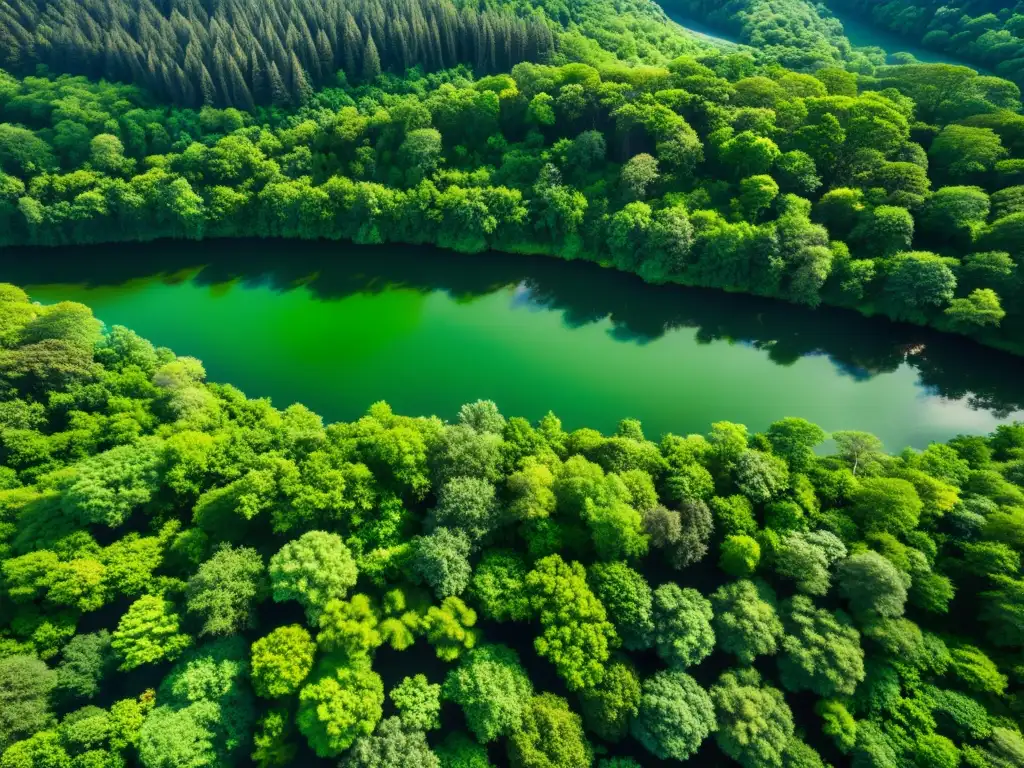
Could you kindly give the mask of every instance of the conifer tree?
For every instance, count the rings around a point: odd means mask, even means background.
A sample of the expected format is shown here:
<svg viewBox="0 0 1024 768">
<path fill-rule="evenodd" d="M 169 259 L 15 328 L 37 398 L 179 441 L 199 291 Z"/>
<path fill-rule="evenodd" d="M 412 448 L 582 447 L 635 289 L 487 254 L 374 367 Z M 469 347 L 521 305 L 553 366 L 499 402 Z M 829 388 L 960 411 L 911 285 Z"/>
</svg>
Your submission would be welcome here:
<svg viewBox="0 0 1024 768">
<path fill-rule="evenodd" d="M 309 83 L 304 71 L 297 57 L 293 52 L 291 66 L 291 86 L 290 93 L 293 103 L 301 105 L 309 102 L 313 95 L 313 90 Z"/>
<path fill-rule="evenodd" d="M 362 66 L 362 77 L 365 82 L 372 82 L 381 72 L 381 65 L 378 51 L 372 36 L 367 35 L 366 43 L 363 53 Z"/>
<path fill-rule="evenodd" d="M 276 62 L 272 62 L 269 69 L 268 76 L 269 85 L 271 93 L 271 100 L 273 105 L 284 107 L 290 105 L 290 99 L 289 94 L 279 70 Z"/>
</svg>

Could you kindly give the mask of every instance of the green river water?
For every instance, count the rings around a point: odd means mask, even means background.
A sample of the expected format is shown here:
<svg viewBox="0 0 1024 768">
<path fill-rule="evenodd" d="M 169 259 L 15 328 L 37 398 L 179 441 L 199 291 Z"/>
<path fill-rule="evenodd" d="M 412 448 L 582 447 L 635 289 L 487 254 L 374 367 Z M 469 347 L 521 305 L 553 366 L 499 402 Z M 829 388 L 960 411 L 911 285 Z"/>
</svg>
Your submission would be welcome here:
<svg viewBox="0 0 1024 768">
<path fill-rule="evenodd" d="M 921 63 L 946 63 L 967 66 L 984 74 L 991 73 L 977 64 L 955 58 L 941 52 L 929 49 L 917 44 L 905 37 L 871 24 L 869 20 L 860 18 L 832 3 L 824 3 L 830 13 L 843 24 L 845 35 L 854 47 L 878 47 L 890 54 L 901 52 L 910 53 Z M 678 10 L 673 0 L 660 0 L 660 4 L 665 12 L 673 21 L 699 35 L 726 43 L 739 44 L 740 40 L 737 36 L 718 27 L 713 27 Z"/>
<path fill-rule="evenodd" d="M 467 257 L 434 249 L 234 240 L 0 253 L 0 280 L 21 284 L 39 301 L 74 300 L 89 304 L 104 323 L 129 326 L 156 343 L 204 360 L 210 380 L 233 383 L 251 396 L 269 396 L 279 408 L 300 401 L 332 420 L 357 418 L 374 401 L 385 399 L 399 412 L 453 418 L 462 402 L 493 398 L 506 414 L 536 419 L 552 409 L 569 429 L 588 425 L 608 432 L 623 417 L 641 418 L 651 438 L 666 432 L 705 432 L 713 420 L 732 420 L 760 430 L 783 415 L 803 416 L 830 430 L 859 429 L 876 432 L 892 451 L 969 432 L 984 433 L 1024 408 L 1024 361 L 964 341 L 839 310 L 813 310 L 719 292 L 646 285 L 636 278 L 588 264 L 490 253 Z"/>
</svg>

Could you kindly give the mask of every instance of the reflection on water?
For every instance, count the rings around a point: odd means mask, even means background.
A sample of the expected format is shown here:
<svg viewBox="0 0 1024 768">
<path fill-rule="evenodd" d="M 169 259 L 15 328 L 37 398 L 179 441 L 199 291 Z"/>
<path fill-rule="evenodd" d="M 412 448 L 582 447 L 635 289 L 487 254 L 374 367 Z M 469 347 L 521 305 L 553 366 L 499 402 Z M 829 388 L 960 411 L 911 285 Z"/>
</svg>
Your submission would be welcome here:
<svg viewBox="0 0 1024 768">
<path fill-rule="evenodd" d="M 712 420 L 731 419 L 759 428 L 786 414 L 819 420 L 827 429 L 862 428 L 878 432 L 892 449 L 948 437 L 960 431 L 986 431 L 1024 406 L 1023 360 L 923 329 L 830 309 L 813 311 L 769 300 L 672 286 L 650 286 L 633 277 L 589 264 L 492 253 L 466 256 L 425 248 L 235 241 L 0 253 L 0 279 L 25 286 L 44 302 L 67 298 L 90 303 L 104 322 L 130 325 L 157 342 L 204 358 L 212 378 L 234 382 L 251 395 L 272 395 L 280 406 L 299 399 L 332 419 L 353 418 L 375 399 L 387 398 L 399 411 L 453 416 L 460 401 L 492 396 L 507 413 L 537 418 L 552 407 L 572 429 L 585 424 L 607 429 L 624 416 L 642 417 L 653 437 L 664 431 L 704 431 Z"/>
</svg>

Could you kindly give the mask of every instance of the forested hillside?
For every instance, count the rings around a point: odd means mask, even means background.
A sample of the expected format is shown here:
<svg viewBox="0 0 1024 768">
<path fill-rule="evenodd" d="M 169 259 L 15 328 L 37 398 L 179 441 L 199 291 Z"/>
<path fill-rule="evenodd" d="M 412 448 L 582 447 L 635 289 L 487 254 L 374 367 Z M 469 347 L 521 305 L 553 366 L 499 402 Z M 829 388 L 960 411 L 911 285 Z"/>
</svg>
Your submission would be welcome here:
<svg viewBox="0 0 1024 768">
<path fill-rule="evenodd" d="M 758 63 L 745 51 L 677 57 L 663 66 L 627 65 L 597 47 L 584 51 L 591 64 L 517 64 L 511 73 L 475 78 L 465 69 L 374 78 L 374 83 L 322 90 L 299 110 L 182 109 L 165 107 L 140 89 L 70 78 L 0 77 L 0 244 L 55 245 L 164 237 L 263 236 L 341 238 L 364 242 L 428 242 L 469 252 L 493 248 L 596 260 L 656 281 L 725 288 L 815 305 L 823 301 L 962 332 L 1018 351 L 1024 347 L 1024 304 L 1016 269 L 1024 244 L 1024 123 L 1016 85 L 951 65 L 879 66 L 860 76 L 833 66 L 805 74 Z"/>
<path fill-rule="evenodd" d="M 508 70 L 521 60 L 546 61 L 553 53 L 554 37 L 543 13 L 519 15 L 507 8 L 480 11 L 467 3 L 457 7 L 449 0 L 361 0 L 357 2 L 297 0 L 201 2 L 197 0 L 149 0 L 127 3 L 116 0 L 4 0 L 0 5 L 0 67 L 30 72 L 36 63 L 44 63 L 58 71 L 129 82 L 148 88 L 155 96 L 185 106 L 217 105 L 251 109 L 257 104 L 296 105 L 308 102 L 313 88 L 336 84 L 338 72 L 352 79 L 372 79 L 383 71 L 402 72 L 416 65 L 430 72 L 460 63 L 470 63 L 479 74 Z"/>
<path fill-rule="evenodd" d="M 659 7 L 649 1 L 613 3 L 590 0 L 494 3 L 483 6 L 458 0 L 259 0 L 143 0 L 127 3 L 116 0 L 0 0 L 0 66 L 16 74 L 32 74 L 39 63 L 59 72 L 121 81 L 144 87 L 158 99 L 187 107 L 210 105 L 252 110 L 255 105 L 298 106 L 308 102 L 315 88 L 372 80 L 383 71 L 401 74 L 413 66 L 431 72 L 462 64 L 471 66 L 477 75 L 508 71 L 520 61 L 547 62 L 553 58 L 559 36 L 571 29 L 570 48 L 583 44 L 580 34 L 608 45 L 613 52 L 657 61 L 702 47 L 693 38 L 669 27 Z"/>
<path fill-rule="evenodd" d="M 649 281 L 724 288 L 814 305 L 824 302 L 959 332 L 1014 351 L 1024 351 L 1024 305 L 1017 267 L 1024 245 L 1024 127 L 1018 86 L 962 67 L 886 63 L 884 54 L 851 50 L 837 22 L 803 0 L 737 0 L 723 5 L 680 0 L 688 12 L 731 25 L 752 48 L 716 46 L 687 34 L 647 0 L 469 4 L 438 0 L 151 2 L 4 0 L 0 57 L 18 74 L 48 63 L 54 70 L 135 81 L 135 87 L 54 74 L 0 75 L 0 246 L 252 235 L 436 244 L 464 251 L 496 249 L 583 258 L 639 274 Z"/>
<path fill-rule="evenodd" d="M 192 766 L 339 764 L 348 768 L 633 767 L 685 760 L 756 768 L 835 765 L 1014 768 L 1024 753 L 1019 727 L 1024 637 L 1024 424 L 892 456 L 868 433 L 836 432 L 831 455 L 819 454 L 826 433 L 802 419 L 786 418 L 755 435 L 739 424 L 716 422 L 706 435 L 647 437 L 638 422 L 625 418 L 614 435 L 564 428 L 552 413 L 535 423 L 503 416 L 489 401 L 463 406 L 456 422 L 400 416 L 380 402 L 356 422 L 327 425 L 300 404 L 280 411 L 225 384 L 208 384 L 200 361 L 159 349 L 125 328 L 104 329 L 81 304 L 33 305 L 19 288 L 0 288 L 0 767 Z"/>
</svg>

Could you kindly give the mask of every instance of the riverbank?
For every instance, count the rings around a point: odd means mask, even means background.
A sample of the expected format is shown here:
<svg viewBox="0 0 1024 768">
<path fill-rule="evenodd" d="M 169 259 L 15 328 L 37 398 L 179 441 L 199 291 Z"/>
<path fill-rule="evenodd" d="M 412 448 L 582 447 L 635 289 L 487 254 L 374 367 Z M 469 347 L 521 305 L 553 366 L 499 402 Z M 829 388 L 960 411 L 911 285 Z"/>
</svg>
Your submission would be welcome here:
<svg viewBox="0 0 1024 768">
<path fill-rule="evenodd" d="M 279 405 L 303 401 L 333 421 L 355 418 L 381 397 L 403 410 L 453 417 L 461 403 L 483 396 L 536 420 L 552 407 L 569 427 L 589 425 L 611 432 L 620 417 L 641 417 L 654 434 L 695 431 L 724 414 L 758 429 L 785 415 L 800 415 L 833 430 L 857 426 L 876 432 L 892 450 L 991 430 L 1024 409 L 1024 361 L 939 332 L 825 307 L 814 310 L 765 298 L 671 285 L 658 286 L 590 263 L 490 252 L 467 256 L 424 246 L 356 246 L 342 243 L 265 240 L 228 240 L 194 244 L 162 240 L 142 246 L 67 248 L 0 259 L 0 279 L 27 286 L 32 297 L 45 302 L 69 300 L 90 304 L 105 323 L 133 327 L 157 343 L 209 361 L 211 380 L 234 382 L 251 396 L 270 396 Z M 751 381 L 758 381 L 758 398 L 748 397 Z"/>
<path fill-rule="evenodd" d="M 845 33 L 851 44 L 856 47 L 877 47 L 882 49 L 889 55 L 902 52 L 912 54 L 920 63 L 943 63 L 969 67 L 982 74 L 995 75 L 992 71 L 977 63 L 956 57 L 935 49 L 928 48 L 896 33 L 878 26 L 858 16 L 834 2 L 829 2 L 824 4 L 833 17 L 841 21 Z"/>
<path fill-rule="evenodd" d="M 899 315 L 873 304 L 857 304 L 837 300 L 826 290 L 822 290 L 820 305 L 854 311 L 865 317 L 882 317 L 892 321 L 908 323 L 977 342 L 985 346 L 1019 356 L 1024 356 L 1024 318 L 1006 318 L 996 331 L 984 330 L 968 333 L 956 327 L 938 311 L 923 319 Z M 490 251 L 511 255 L 553 258 L 568 261 L 583 261 L 619 273 L 631 274 L 650 284 L 667 284 L 754 296 L 760 295 L 738 290 L 730 290 L 686 280 L 684 276 L 658 281 L 649 281 L 636 271 L 622 269 L 617 265 L 582 251 L 575 251 L 568 257 L 533 243 L 516 242 L 512 243 L 492 243 L 490 247 L 467 252 L 476 253 Z M 57 247 L 86 247 L 115 244 L 122 245 L 138 244 L 143 245 L 167 238 L 156 236 L 142 241 L 129 239 L 90 242 Z M 341 238 L 296 235 L 294 230 L 288 238 L 307 243 L 323 242 L 352 243 Z M 11 246 L 0 249 L 0 256 L 35 249 L 45 252 L 54 248 L 51 246 Z M 409 242 L 390 240 L 385 244 L 395 246 L 428 246 L 446 250 L 446 244 L 425 242 L 421 240 Z M 181 239 L 182 243 L 231 240 L 239 236 L 226 236 L 222 238 L 211 237 L 194 240 Z M 800 306 L 801 302 L 792 300 L 781 294 L 761 297 Z M 276 237 L 261 237 L 255 239 L 274 242 Z M 1012 327 L 1008 327 L 1015 319 L 1019 321 Z M 456 248 L 450 248 L 456 252 L 466 252 Z"/>
</svg>

